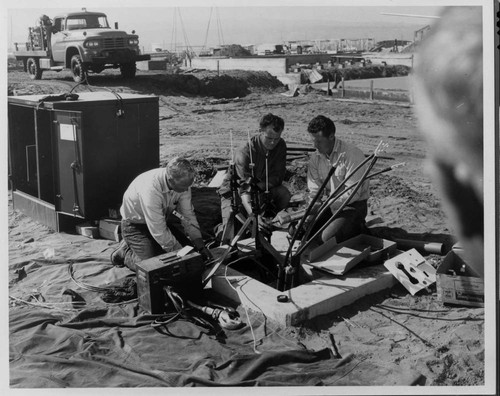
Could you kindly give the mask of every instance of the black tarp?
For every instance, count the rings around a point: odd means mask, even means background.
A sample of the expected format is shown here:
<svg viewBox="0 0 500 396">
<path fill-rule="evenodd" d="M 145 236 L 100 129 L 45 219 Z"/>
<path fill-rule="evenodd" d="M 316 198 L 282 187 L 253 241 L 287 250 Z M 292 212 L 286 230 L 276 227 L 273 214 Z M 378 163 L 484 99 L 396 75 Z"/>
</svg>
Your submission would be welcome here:
<svg viewBox="0 0 500 396">
<path fill-rule="evenodd" d="M 225 330 L 225 338 L 218 339 L 203 328 L 183 320 L 173 322 L 166 328 L 155 329 L 151 324 L 157 317 L 142 310 L 136 302 L 120 305 L 103 303 L 100 292 L 88 288 L 89 285 L 107 287 L 132 275 L 128 269 L 113 267 L 109 261 L 109 255 L 117 243 L 104 240 L 94 240 L 76 235 L 49 233 L 41 238 L 26 244 L 26 249 L 13 249 L 9 262 L 9 346 L 10 372 L 9 383 L 11 388 L 45 388 L 68 387 L 78 388 L 139 387 L 278 386 L 287 387 L 365 385 L 374 386 L 422 384 L 423 378 L 419 373 L 400 370 L 396 364 L 386 367 L 362 356 L 350 355 L 339 359 L 332 357 L 328 344 L 318 335 L 315 348 L 306 347 L 299 336 L 300 331 L 279 327 L 257 312 L 248 312 L 248 318 L 241 306 L 237 308 L 245 325 L 237 330 Z M 82 298 L 86 304 L 80 307 L 72 303 Z M 70 276 L 70 263 L 77 283 Z M 309 339 L 316 336 L 309 333 Z"/>
</svg>

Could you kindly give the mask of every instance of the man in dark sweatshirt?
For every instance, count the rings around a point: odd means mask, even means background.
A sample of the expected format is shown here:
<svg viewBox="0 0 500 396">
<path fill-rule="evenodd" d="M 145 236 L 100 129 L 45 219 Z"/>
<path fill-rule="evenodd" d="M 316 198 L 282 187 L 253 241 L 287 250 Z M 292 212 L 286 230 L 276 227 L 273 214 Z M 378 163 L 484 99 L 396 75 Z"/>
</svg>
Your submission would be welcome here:
<svg viewBox="0 0 500 396">
<path fill-rule="evenodd" d="M 254 187 L 254 195 L 258 197 L 259 204 L 258 223 L 261 230 L 269 233 L 269 219 L 273 217 L 281 210 L 287 207 L 291 197 L 289 190 L 283 184 L 286 168 L 286 155 L 287 149 L 285 141 L 281 136 L 284 129 L 284 120 L 280 117 L 269 113 L 262 117 L 259 124 L 259 134 L 254 136 L 243 146 L 236 150 L 234 157 L 234 170 L 238 185 L 236 194 L 238 211 L 248 215 L 252 212 L 252 183 Z M 232 212 L 231 201 L 232 197 L 231 182 L 234 173 L 229 170 L 219 190 L 221 198 L 222 226 L 226 227 Z"/>
</svg>

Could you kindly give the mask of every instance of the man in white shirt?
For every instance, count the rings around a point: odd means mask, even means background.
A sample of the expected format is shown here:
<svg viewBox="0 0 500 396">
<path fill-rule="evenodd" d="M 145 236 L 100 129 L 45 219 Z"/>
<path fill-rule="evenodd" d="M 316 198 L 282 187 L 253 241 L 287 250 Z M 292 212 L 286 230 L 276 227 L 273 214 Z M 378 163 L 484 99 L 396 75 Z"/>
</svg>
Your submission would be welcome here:
<svg viewBox="0 0 500 396">
<path fill-rule="evenodd" d="M 340 161 L 334 174 L 323 192 L 327 197 L 335 190 L 348 174 L 352 172 L 365 158 L 363 152 L 356 147 L 335 137 L 336 129 L 334 122 L 327 117 L 320 115 L 309 121 L 308 130 L 317 151 L 312 154 L 308 164 L 307 181 L 309 193 L 309 202 L 316 195 L 328 174 L 331 167 L 339 160 L 339 156 L 343 153 L 343 160 Z M 367 201 L 369 197 L 369 183 L 366 179 L 356 193 L 335 219 L 321 234 L 321 242 L 325 242 L 335 236 L 338 243 L 362 233 L 366 229 L 365 220 L 367 213 Z M 309 235 L 313 235 L 326 223 L 349 196 L 352 189 L 334 202 L 324 214 L 314 219 L 315 225 Z M 344 187 L 347 188 L 360 180 L 368 165 L 364 165 L 353 176 L 349 178 Z"/>
<path fill-rule="evenodd" d="M 125 265 L 134 271 L 136 270 L 136 264 L 145 259 L 182 248 L 179 239 L 183 240 L 184 244 L 191 244 L 206 257 L 211 257 L 210 251 L 205 247 L 191 201 L 191 186 L 194 180 L 195 171 L 188 160 L 177 157 L 168 162 L 165 168 L 152 169 L 141 174 L 134 179 L 124 194 L 123 201 L 120 211 L 122 218 L 121 226 L 123 239 L 118 249 L 111 254 L 111 262 L 116 265 Z M 180 215 L 182 225 L 190 240 L 170 224 L 174 210 Z"/>
</svg>

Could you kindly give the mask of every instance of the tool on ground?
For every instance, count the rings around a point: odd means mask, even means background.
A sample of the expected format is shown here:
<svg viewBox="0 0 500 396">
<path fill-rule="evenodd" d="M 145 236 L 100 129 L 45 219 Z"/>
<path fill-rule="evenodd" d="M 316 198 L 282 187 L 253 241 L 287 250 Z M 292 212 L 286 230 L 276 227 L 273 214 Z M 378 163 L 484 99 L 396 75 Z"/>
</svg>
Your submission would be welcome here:
<svg viewBox="0 0 500 396">
<path fill-rule="evenodd" d="M 230 330 L 234 330 L 240 328 L 242 324 L 239 314 L 234 310 L 212 307 L 208 306 L 204 306 L 196 304 L 191 301 L 187 300 L 187 305 L 204 313 L 210 316 L 214 319 L 218 321 L 219 325 L 223 328 Z"/>
<path fill-rule="evenodd" d="M 184 320 L 209 330 L 209 332 L 219 338 L 225 334 L 222 329 L 233 330 L 240 328 L 243 324 L 237 311 L 229 307 L 224 307 L 220 305 L 215 306 L 203 305 L 198 304 L 186 298 L 184 294 L 175 286 L 163 285 L 162 290 L 165 302 L 163 315 L 152 322 L 151 325 L 156 328 L 165 327 L 177 320 Z M 165 334 L 172 335 L 168 330 Z"/>
</svg>

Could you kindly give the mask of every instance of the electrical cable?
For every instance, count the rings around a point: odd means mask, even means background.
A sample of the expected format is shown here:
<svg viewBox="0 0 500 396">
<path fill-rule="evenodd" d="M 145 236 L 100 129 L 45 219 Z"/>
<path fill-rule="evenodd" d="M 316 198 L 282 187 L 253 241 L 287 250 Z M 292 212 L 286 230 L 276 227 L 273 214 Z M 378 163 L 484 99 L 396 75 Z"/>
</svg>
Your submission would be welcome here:
<svg viewBox="0 0 500 396">
<path fill-rule="evenodd" d="M 90 84 L 87 79 L 84 80 L 76 84 L 69 92 L 70 93 L 77 87 L 82 84 L 85 83 L 90 92 L 96 92 L 91 89 L 92 88 L 96 88 L 103 89 L 108 92 L 112 93 L 116 98 L 118 101 L 119 106 L 120 114 L 123 114 L 123 98 L 115 91 L 107 87 L 101 86 L 103 87 L 97 87 Z"/>
<path fill-rule="evenodd" d="M 367 163 L 375 158 L 382 145 L 383 142 L 381 141 L 376 148 L 373 153 L 364 159 L 361 163 L 357 165 L 355 169 L 346 176 L 340 183 L 334 191 L 332 191 L 328 198 L 323 202 L 317 212 L 317 217 L 321 216 L 333 202 L 333 199 L 337 199 L 337 195 L 341 188 L 343 188 L 347 181 L 362 167 Z M 305 232 L 303 239 L 307 239 L 311 230 L 315 223 L 311 223 L 308 228 Z"/>
<path fill-rule="evenodd" d="M 90 85 L 87 80 L 87 78 L 85 78 L 85 79 L 81 81 L 74 85 L 70 91 L 68 92 L 71 93 L 72 93 L 74 89 L 76 89 L 78 86 L 84 84 L 82 83 L 87 83 L 87 86 L 90 87 Z M 89 89 L 90 91 L 90 88 Z"/>
<path fill-rule="evenodd" d="M 309 214 L 329 182 L 331 177 L 335 171 L 337 167 L 339 160 L 344 158 L 346 154 L 341 153 L 337 162 L 333 164 L 328 173 L 327 176 L 320 187 L 307 207 L 305 212 L 298 224 L 294 233 L 293 234 L 288 247 L 283 264 L 279 266 L 278 285 L 278 290 L 282 291 L 283 285 L 284 269 L 290 258 L 291 252 L 293 248 L 294 244 L 298 237 L 299 233 L 303 226 Z"/>
<path fill-rule="evenodd" d="M 155 319 L 154 321 L 150 323 L 151 327 L 156 328 L 154 327 L 166 326 L 171 323 L 181 318 L 184 319 L 179 311 L 174 313 L 168 314 L 164 314 L 159 318 Z"/>
<path fill-rule="evenodd" d="M 263 352 L 258 351 L 257 348 L 257 343 L 254 331 L 253 330 L 249 316 L 247 308 L 242 304 L 241 305 L 244 310 L 247 320 L 247 322 L 251 332 L 253 340 L 253 349 L 256 354 L 260 354 Z M 238 290 L 232 285 L 227 276 L 227 270 L 230 265 L 233 265 L 239 261 L 240 261 L 246 258 L 247 257 L 243 257 L 232 261 L 227 264 L 226 264 L 225 268 L 224 277 L 229 286 L 238 294 Z M 254 304 L 256 307 L 260 309 L 256 304 Z M 240 289 L 241 291 L 241 286 Z"/>
<path fill-rule="evenodd" d="M 353 171 L 349 173 L 339 185 L 320 206 L 317 213 L 316 217 L 323 213 L 324 209 L 325 211 L 328 206 L 324 204 L 330 201 L 330 197 L 335 197 L 335 195 L 356 172 L 369 161 L 374 158 L 376 152 L 374 152 L 363 160 Z M 303 241 L 307 238 L 314 224 L 312 222 L 304 232 Z M 324 180 L 322 186 L 324 190 L 331 177 L 331 173 L 332 169 L 331 168 L 329 174 L 330 178 Z M 293 244 L 290 244 L 289 248 L 287 251 L 287 256 L 288 258 L 293 248 Z M 295 240 L 296 240 L 301 228 L 297 227 L 295 231 L 294 235 L 296 235 Z M 319 190 L 314 198 L 318 199 L 320 195 Z M 304 216 L 302 226 L 307 219 L 306 216 Z M 381 143 L 377 146 L 379 147 Z M 285 263 L 289 262 L 287 260 Z"/>
<path fill-rule="evenodd" d="M 297 259 L 307 247 L 335 220 L 338 215 L 350 201 L 367 178 L 369 173 L 375 164 L 378 158 L 378 154 L 382 151 L 383 144 L 382 140 L 375 150 L 373 154 L 369 156 L 350 173 L 340 184 L 324 203 L 324 209 L 319 211 L 321 215 L 328 207 L 327 205 L 333 204 L 342 194 L 337 194 L 341 187 L 345 184 L 346 180 L 359 170 L 366 162 L 370 161 L 368 168 L 363 173 L 359 181 L 354 184 L 354 190 L 350 193 L 348 197 L 325 223 L 311 238 L 307 239 L 307 237 L 316 223 L 316 220 L 310 224 L 302 240 L 303 241 L 293 256 Z M 289 275 L 291 275 L 290 288 L 292 288 L 298 274 L 294 267 L 295 264 L 291 261 L 287 264 L 287 268 L 291 268 L 290 272 L 285 270 L 285 285 L 287 284 Z M 289 249 L 290 251 L 294 245 L 290 245 Z M 386 169 L 389 170 L 393 168 L 391 167 Z M 352 187 L 348 187 L 347 191 Z"/>
<path fill-rule="evenodd" d="M 356 174 L 358 170 L 375 157 L 375 153 L 373 153 L 367 157 L 351 172 L 344 178 L 336 189 L 332 192 L 331 193 L 324 202 L 323 201 L 318 211 L 318 216 L 320 216 L 324 211 L 331 203 L 329 202 L 334 198 L 336 198 L 336 196 L 340 190 L 354 174 Z"/>
<path fill-rule="evenodd" d="M 367 180 L 386 172 L 405 165 L 405 163 L 400 163 L 385 168 L 374 173 L 366 176 L 365 180 Z M 293 247 L 295 240 L 292 239 L 290 242 L 289 248 L 288 248 L 284 263 L 287 263 L 289 258 L 289 253 Z M 283 282 L 283 275 L 281 272 L 278 276 L 278 282 L 279 280 L 278 289 L 283 291 L 283 284 L 280 282 Z M 338 196 L 339 197 L 358 185 L 358 183 L 356 183 L 343 190 Z M 306 218 L 306 214 L 304 214 L 301 221 Z M 301 222 L 296 229 L 300 229 Z M 283 272 L 284 266 L 279 268 Z M 293 235 L 297 235 L 297 231 Z M 319 196 L 315 195 L 315 198 Z M 303 252 L 298 252 L 301 253 Z"/>
<path fill-rule="evenodd" d="M 25 300 L 9 295 L 9 298 L 27 305 L 31 305 L 36 307 L 43 308 L 53 309 L 59 307 L 52 306 L 56 304 L 58 305 L 67 304 L 85 304 L 81 302 L 75 302 L 53 303 L 46 303 L 48 302 L 43 303 L 39 302 L 35 303 L 30 301 Z M 73 311 L 77 309 L 73 309 L 67 308 L 58 308 L 60 309 L 66 311 Z"/>
<path fill-rule="evenodd" d="M 420 340 L 428 347 L 435 349 L 435 347 L 432 343 L 428 341 L 412 330 L 403 324 L 386 315 L 383 313 L 376 310 L 372 308 L 367 308 L 371 311 L 377 313 L 382 316 L 399 325 L 405 329 L 416 337 Z"/>
<path fill-rule="evenodd" d="M 115 289 L 112 287 L 102 287 L 86 284 L 82 282 L 75 279 L 74 274 L 73 263 L 68 264 L 68 273 L 73 282 L 83 289 L 89 290 L 94 292 L 98 292 L 111 291 Z"/>
<path fill-rule="evenodd" d="M 84 306 L 87 308 L 97 308 L 103 305 L 106 306 L 115 306 L 124 305 L 132 303 L 139 301 L 137 298 L 117 303 L 107 303 L 103 302 L 103 304 L 88 304 L 85 302 L 76 301 L 60 302 L 39 302 L 35 303 L 30 301 L 25 300 L 9 295 L 9 298 L 24 304 L 50 309 L 58 309 L 66 311 L 70 311 L 81 310 Z M 60 308 L 61 305 L 69 305 L 67 304 L 74 305 L 82 305 L 82 308 Z"/>
<path fill-rule="evenodd" d="M 400 314 L 404 314 L 412 316 L 417 318 L 433 320 L 450 321 L 484 321 L 484 318 L 473 318 L 469 317 L 451 318 L 447 318 L 431 317 L 419 315 L 409 312 L 401 311 L 394 307 L 390 307 L 382 305 L 375 305 L 379 308 L 393 313 Z M 435 311 L 423 310 L 419 311 L 426 312 L 435 312 Z M 436 311 L 438 312 L 449 312 L 447 311 Z"/>
<path fill-rule="evenodd" d="M 386 145 L 381 141 L 375 150 L 373 154 L 367 157 L 351 172 L 345 178 L 323 204 L 317 216 L 318 217 L 322 215 L 330 205 L 332 205 L 340 196 L 338 193 L 340 189 L 344 186 L 347 180 L 353 175 L 365 164 L 369 161 L 371 161 L 367 169 L 363 174 L 358 182 L 354 185 L 356 186 L 354 190 L 339 208 L 325 224 L 318 231 L 315 235 L 308 240 L 307 239 L 316 222 L 311 223 L 305 233 L 303 239 L 308 241 L 306 243 L 301 245 L 295 254 L 296 256 L 300 255 L 309 244 L 329 225 L 333 222 L 337 216 L 355 194 L 367 177 L 369 172 L 373 167 L 377 161 L 378 155 Z"/>
<path fill-rule="evenodd" d="M 363 180 L 368 180 L 381 174 L 405 165 L 405 163 L 400 163 L 385 168 L 374 173 L 366 176 L 367 177 Z M 359 183 L 355 183 L 342 191 L 337 195 L 334 197 L 335 199 L 332 203 L 341 196 L 346 193 L 353 188 L 355 188 L 358 184 Z"/>
<path fill-rule="evenodd" d="M 370 164 L 367 169 L 363 174 L 361 178 L 355 185 L 356 186 L 349 196 L 341 205 L 336 211 L 315 234 L 299 247 L 295 255 L 298 257 L 312 242 L 316 238 L 335 220 L 338 215 L 344 208 L 356 193 L 364 182 L 368 174 L 374 165 L 378 157 L 374 156 Z M 309 229 L 310 231 L 315 223 L 314 221 Z M 338 197 L 337 195 L 331 204 L 333 204 Z"/>
<path fill-rule="evenodd" d="M 178 320 L 183 320 L 200 326 L 212 332 L 217 338 L 220 334 L 221 328 L 215 325 L 201 316 L 199 316 L 199 310 L 204 313 L 203 308 L 192 302 L 186 301 L 186 305 L 180 295 L 169 286 L 164 286 L 163 289 L 165 295 L 169 300 L 176 312 L 168 314 L 164 314 L 149 324 L 154 328 L 161 327 L 165 327 L 168 332 L 168 325 Z M 185 337 L 174 336 L 178 338 L 187 338 Z M 198 314 L 191 314 L 192 311 Z"/>
</svg>

